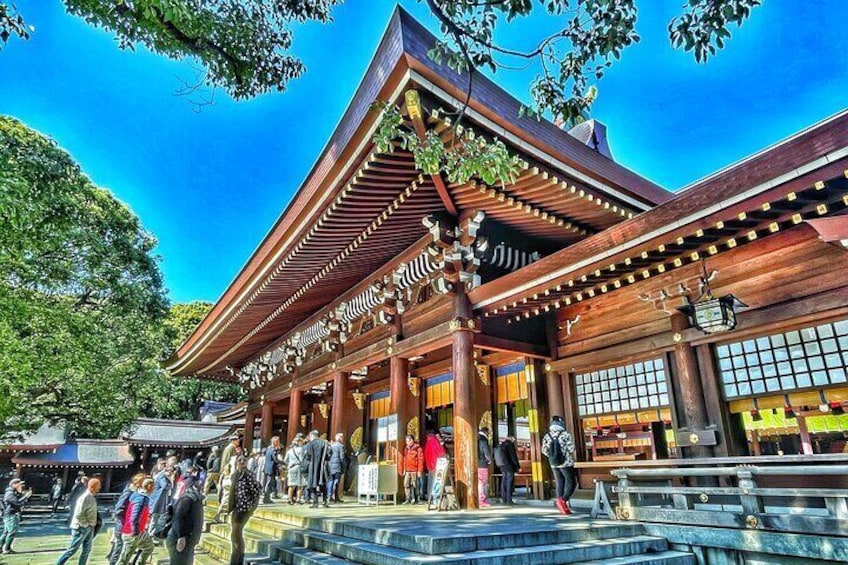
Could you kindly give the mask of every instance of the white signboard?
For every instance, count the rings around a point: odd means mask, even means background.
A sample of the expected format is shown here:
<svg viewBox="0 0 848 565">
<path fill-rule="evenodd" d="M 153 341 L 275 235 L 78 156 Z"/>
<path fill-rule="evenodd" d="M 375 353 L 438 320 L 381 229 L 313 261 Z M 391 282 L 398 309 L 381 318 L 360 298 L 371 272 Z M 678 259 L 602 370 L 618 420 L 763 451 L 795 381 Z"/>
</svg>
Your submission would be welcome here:
<svg viewBox="0 0 848 565">
<path fill-rule="evenodd" d="M 358 495 L 378 495 L 378 476 L 379 470 L 378 465 L 374 464 L 358 465 Z"/>
</svg>

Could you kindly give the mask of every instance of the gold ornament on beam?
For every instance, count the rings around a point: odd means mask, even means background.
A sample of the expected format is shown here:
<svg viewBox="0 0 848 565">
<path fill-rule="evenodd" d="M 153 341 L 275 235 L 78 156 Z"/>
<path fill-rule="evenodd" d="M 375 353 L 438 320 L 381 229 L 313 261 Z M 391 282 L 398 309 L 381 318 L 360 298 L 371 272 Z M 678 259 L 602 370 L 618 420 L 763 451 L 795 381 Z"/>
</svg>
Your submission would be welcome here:
<svg viewBox="0 0 848 565">
<path fill-rule="evenodd" d="M 490 382 L 490 374 L 491 370 L 490 366 L 482 364 L 478 364 L 476 367 L 477 374 L 481 381 L 484 385 L 489 386 Z"/>
<path fill-rule="evenodd" d="M 356 406 L 360 411 L 364 409 L 367 396 L 367 393 L 361 391 L 357 389 L 352 392 L 353 399 Z"/>
<path fill-rule="evenodd" d="M 409 389 L 411 393 L 414 397 L 419 397 L 420 394 L 421 378 L 416 376 L 409 375 L 407 379 L 407 384 Z"/>
<path fill-rule="evenodd" d="M 317 405 L 319 412 L 324 420 L 328 419 L 330 406 L 322 399 Z"/>
<path fill-rule="evenodd" d="M 304 414 L 300 416 L 300 421 L 302 429 L 307 427 L 307 416 L 308 415 Z"/>
</svg>

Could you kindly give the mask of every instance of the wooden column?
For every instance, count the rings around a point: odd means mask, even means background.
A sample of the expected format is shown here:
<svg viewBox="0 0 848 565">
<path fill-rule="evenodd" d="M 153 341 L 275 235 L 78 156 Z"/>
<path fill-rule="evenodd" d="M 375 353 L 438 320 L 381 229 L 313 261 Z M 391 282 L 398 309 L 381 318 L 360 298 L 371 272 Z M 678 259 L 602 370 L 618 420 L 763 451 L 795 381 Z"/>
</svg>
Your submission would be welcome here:
<svg viewBox="0 0 848 565">
<path fill-rule="evenodd" d="M 565 404 L 562 389 L 562 380 L 558 372 L 553 369 L 550 365 L 546 365 L 544 378 L 547 397 L 547 405 L 550 416 L 557 415 L 562 416 L 566 421 L 570 415 L 566 415 Z M 542 422 L 544 425 L 546 422 Z"/>
<path fill-rule="evenodd" d="M 417 414 L 417 398 L 413 396 L 409 388 L 407 380 L 409 373 L 409 360 L 398 357 L 390 357 L 390 380 L 389 384 L 390 396 L 390 414 L 397 414 L 397 441 L 394 446 L 398 451 L 397 456 L 401 457 L 404 447 L 404 438 L 407 432 L 408 425 Z"/>
<path fill-rule="evenodd" d="M 106 474 L 106 475 L 102 489 L 103 492 L 106 493 L 110 492 L 111 488 L 111 484 L 113 476 L 113 468 L 108 468 Z"/>
<path fill-rule="evenodd" d="M 525 367 L 524 376 L 526 380 L 528 393 L 528 401 L 530 406 L 528 421 L 530 434 L 531 456 L 532 463 L 531 468 L 534 498 L 540 500 L 545 499 L 545 483 L 551 481 L 551 470 L 541 451 L 542 438 L 547 431 L 547 427 L 551 414 L 548 409 L 547 390 L 547 375 L 544 371 L 545 366 L 542 362 L 529 358 L 525 358 Z M 541 378 L 544 372 L 546 378 Z"/>
<path fill-rule="evenodd" d="M 243 441 L 242 444 L 244 450 L 248 451 L 252 448 L 256 415 L 256 411 L 246 411 L 245 422 Z"/>
<path fill-rule="evenodd" d="M 473 349 L 474 337 L 472 332 L 463 326 L 454 330 L 452 337 L 452 354 L 454 385 L 454 453 L 455 485 L 458 504 L 463 508 L 474 509 L 479 508 L 477 478 L 477 430 L 475 369 L 473 363 Z M 455 313 L 459 319 L 471 319 L 471 306 L 460 284 L 455 296 Z"/>
<path fill-rule="evenodd" d="M 270 440 L 273 433 L 274 406 L 272 402 L 265 401 L 262 406 L 260 435 L 262 447 L 266 447 L 270 444 Z"/>
<path fill-rule="evenodd" d="M 345 441 L 347 441 L 352 430 L 349 423 L 351 418 L 350 413 L 352 410 L 358 412 L 350 395 L 351 386 L 350 388 L 349 374 L 345 372 L 338 372 L 333 379 L 333 389 L 331 412 L 330 439 L 334 438 L 337 433 L 345 433 Z"/>
<path fill-rule="evenodd" d="M 678 406 L 677 414 L 683 417 L 687 431 L 694 432 L 705 430 L 709 422 L 697 357 L 694 349 L 689 343 L 681 342 L 674 346 L 674 356 L 677 369 L 676 381 L 678 385 L 679 394 L 675 394 L 674 398 Z M 680 447 L 684 458 L 710 457 L 714 454 L 711 446 Z M 676 333 L 681 332 L 689 327 L 688 318 L 682 313 L 676 313 L 671 316 L 671 330 Z"/>
<path fill-rule="evenodd" d="M 302 432 L 301 419 L 303 396 L 303 391 L 298 389 L 292 389 L 290 395 L 290 401 L 288 421 L 287 438 L 287 446 L 290 446 L 293 442 L 295 436 L 298 432 Z"/>
</svg>

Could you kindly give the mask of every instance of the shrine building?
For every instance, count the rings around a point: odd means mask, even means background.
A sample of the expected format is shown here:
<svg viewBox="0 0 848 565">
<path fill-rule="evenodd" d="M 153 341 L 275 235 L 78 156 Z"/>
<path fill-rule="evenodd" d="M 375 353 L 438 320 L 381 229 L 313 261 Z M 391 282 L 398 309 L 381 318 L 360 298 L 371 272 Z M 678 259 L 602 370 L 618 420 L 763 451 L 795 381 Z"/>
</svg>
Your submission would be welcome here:
<svg viewBox="0 0 848 565">
<path fill-rule="evenodd" d="M 494 442 L 515 435 L 522 464 L 519 480 L 537 498 L 550 497 L 550 470 L 539 448 L 551 415 L 562 415 L 575 438 L 580 487 L 590 489 L 594 478 L 609 478 L 612 468 L 670 465 L 687 460 L 749 458 L 753 463 L 848 461 L 848 288 L 846 250 L 848 243 L 848 112 L 843 112 L 676 192 L 667 191 L 617 163 L 608 149 L 603 126 L 591 121 L 569 132 L 549 122 L 519 116 L 520 103 L 484 75 L 463 76 L 426 56 L 436 38 L 401 10 L 397 10 L 341 122 L 284 212 L 202 323 L 167 364 L 175 374 L 239 382 L 247 392 L 246 445 L 280 434 L 289 444 L 298 432 L 343 433 L 351 451 L 366 449 L 379 463 L 393 464 L 408 432 L 423 441 L 426 429 L 441 429 L 453 455 L 455 483 L 462 506 L 477 507 L 477 429 L 489 427 Z M 514 183 L 487 183 L 477 177 L 461 184 L 417 169 L 409 151 L 378 152 L 372 140 L 382 116 L 374 101 L 386 101 L 401 108 L 405 127 L 423 137 L 432 131 L 451 144 L 455 113 L 467 101 L 462 126 L 483 139 L 502 141 L 521 166 Z"/>
</svg>

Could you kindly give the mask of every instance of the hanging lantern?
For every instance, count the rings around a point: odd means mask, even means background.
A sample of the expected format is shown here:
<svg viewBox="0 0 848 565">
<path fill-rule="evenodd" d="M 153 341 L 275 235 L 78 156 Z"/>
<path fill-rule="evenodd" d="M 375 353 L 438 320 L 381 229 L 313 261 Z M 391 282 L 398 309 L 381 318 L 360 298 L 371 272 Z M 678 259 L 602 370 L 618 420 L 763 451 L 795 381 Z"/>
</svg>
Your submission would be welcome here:
<svg viewBox="0 0 848 565">
<path fill-rule="evenodd" d="M 703 273 L 701 280 L 701 295 L 693 302 L 687 297 L 687 304 L 678 309 L 687 315 L 694 327 L 707 334 L 718 333 L 733 330 L 737 324 L 736 309 L 748 306 L 731 294 L 714 299 L 710 286 L 710 278 L 707 274 L 704 260 L 702 261 Z"/>
<path fill-rule="evenodd" d="M 364 410 L 367 394 L 357 389 L 352 392 L 353 399 L 356 406 L 359 410 Z"/>
</svg>

